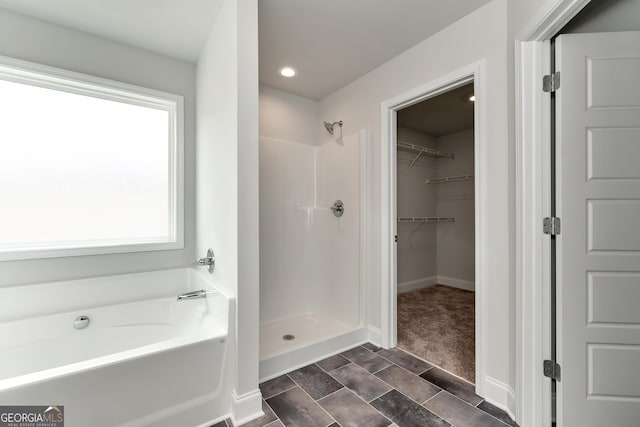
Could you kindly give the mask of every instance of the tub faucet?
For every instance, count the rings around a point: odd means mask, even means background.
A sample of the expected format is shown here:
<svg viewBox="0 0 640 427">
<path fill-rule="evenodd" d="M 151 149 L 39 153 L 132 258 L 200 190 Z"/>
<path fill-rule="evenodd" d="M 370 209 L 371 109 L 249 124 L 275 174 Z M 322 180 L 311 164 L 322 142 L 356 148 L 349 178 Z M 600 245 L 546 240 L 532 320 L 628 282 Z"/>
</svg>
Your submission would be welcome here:
<svg viewBox="0 0 640 427">
<path fill-rule="evenodd" d="M 193 264 L 199 266 L 207 266 L 209 273 L 213 273 L 215 265 L 215 259 L 213 251 L 210 247 L 207 251 L 206 257 L 204 258 L 195 259 L 193 260 Z"/>
<path fill-rule="evenodd" d="M 187 300 L 191 299 L 202 298 L 206 298 L 206 297 L 208 293 L 206 290 L 202 289 L 198 290 L 181 294 L 177 296 L 177 301 Z"/>
</svg>

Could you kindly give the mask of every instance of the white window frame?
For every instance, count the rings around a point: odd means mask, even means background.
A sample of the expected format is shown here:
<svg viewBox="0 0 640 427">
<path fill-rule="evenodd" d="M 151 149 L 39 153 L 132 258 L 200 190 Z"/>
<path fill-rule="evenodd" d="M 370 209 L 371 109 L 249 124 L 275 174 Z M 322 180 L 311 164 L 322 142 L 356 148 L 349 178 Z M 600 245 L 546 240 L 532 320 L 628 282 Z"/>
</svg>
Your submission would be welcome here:
<svg viewBox="0 0 640 427">
<path fill-rule="evenodd" d="M 0 79 L 35 86 L 134 105 L 164 110 L 169 113 L 170 130 L 169 177 L 170 175 L 169 200 L 170 235 L 168 241 L 156 242 L 143 242 L 127 241 L 105 244 L 101 242 L 78 242 L 77 246 L 70 247 L 42 246 L 43 247 L 0 250 L 0 261 L 12 260 L 63 257 L 183 249 L 184 245 L 184 98 L 178 95 L 125 83 L 6 57 L 0 55 Z"/>
</svg>

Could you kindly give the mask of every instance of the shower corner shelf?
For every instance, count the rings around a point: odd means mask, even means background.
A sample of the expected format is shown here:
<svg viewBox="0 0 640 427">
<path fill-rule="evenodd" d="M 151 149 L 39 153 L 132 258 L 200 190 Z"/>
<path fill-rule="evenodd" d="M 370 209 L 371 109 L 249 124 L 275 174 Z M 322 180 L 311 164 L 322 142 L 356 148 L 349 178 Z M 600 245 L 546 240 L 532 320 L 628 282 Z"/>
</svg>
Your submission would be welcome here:
<svg viewBox="0 0 640 427">
<path fill-rule="evenodd" d="M 459 182 L 473 180 L 475 176 L 471 175 L 463 175 L 459 176 L 454 176 L 437 178 L 427 179 L 425 180 L 425 184 L 435 184 L 451 182 Z"/>
<path fill-rule="evenodd" d="M 397 141 L 397 148 L 417 152 L 416 157 L 409 163 L 409 168 L 411 168 L 423 154 L 430 157 L 435 158 L 443 158 L 454 159 L 454 155 L 449 153 L 445 153 L 438 150 L 427 147 L 417 145 L 401 141 Z"/>
<path fill-rule="evenodd" d="M 409 233 L 409 237 L 418 230 L 423 224 L 436 223 L 451 222 L 455 222 L 455 217 L 398 217 L 397 220 L 398 223 L 414 223 L 416 224 L 413 228 Z"/>
</svg>

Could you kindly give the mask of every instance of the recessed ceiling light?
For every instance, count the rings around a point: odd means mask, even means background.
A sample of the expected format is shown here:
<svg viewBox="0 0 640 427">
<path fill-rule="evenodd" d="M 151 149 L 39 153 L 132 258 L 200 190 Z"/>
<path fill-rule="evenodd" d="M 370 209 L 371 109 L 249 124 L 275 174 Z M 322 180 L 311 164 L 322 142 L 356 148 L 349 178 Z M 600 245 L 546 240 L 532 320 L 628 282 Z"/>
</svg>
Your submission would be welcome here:
<svg viewBox="0 0 640 427">
<path fill-rule="evenodd" d="M 297 73 L 295 69 L 291 67 L 287 66 L 282 68 L 279 71 L 282 76 L 287 77 L 292 77 L 296 75 Z"/>
<path fill-rule="evenodd" d="M 468 99 L 469 99 L 470 102 L 474 102 L 475 100 L 475 95 L 473 94 L 471 95 L 470 95 Z"/>
</svg>

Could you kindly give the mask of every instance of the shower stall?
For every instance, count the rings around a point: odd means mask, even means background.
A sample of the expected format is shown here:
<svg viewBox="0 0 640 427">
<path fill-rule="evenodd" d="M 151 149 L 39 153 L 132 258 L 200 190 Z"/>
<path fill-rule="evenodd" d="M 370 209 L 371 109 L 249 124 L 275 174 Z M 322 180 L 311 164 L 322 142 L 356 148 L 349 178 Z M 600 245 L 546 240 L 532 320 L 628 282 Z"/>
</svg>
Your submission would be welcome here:
<svg viewBox="0 0 640 427">
<path fill-rule="evenodd" d="M 297 367 L 365 341 L 364 311 L 363 255 L 365 216 L 367 176 L 367 153 L 370 148 L 368 133 L 364 131 L 342 137 L 342 125 L 328 143 L 317 146 L 265 137 L 260 137 L 260 378 L 265 380 Z"/>
</svg>

